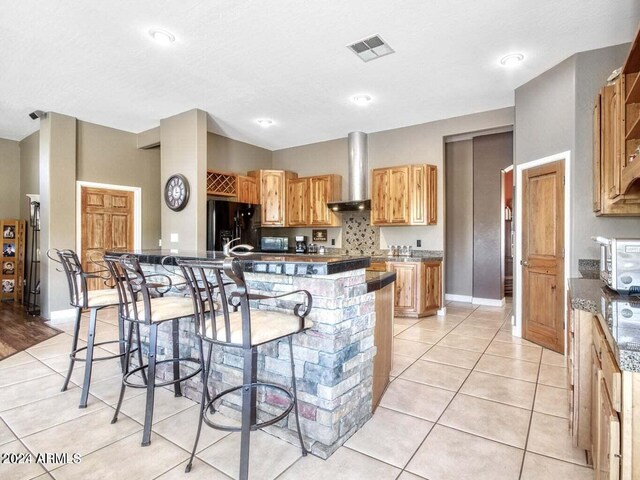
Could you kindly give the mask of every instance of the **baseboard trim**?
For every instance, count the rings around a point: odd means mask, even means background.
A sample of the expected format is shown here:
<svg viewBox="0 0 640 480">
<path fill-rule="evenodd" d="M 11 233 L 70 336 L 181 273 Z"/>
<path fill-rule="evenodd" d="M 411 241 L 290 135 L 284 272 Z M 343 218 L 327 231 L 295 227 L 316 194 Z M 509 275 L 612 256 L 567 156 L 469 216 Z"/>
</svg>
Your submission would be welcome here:
<svg viewBox="0 0 640 480">
<path fill-rule="evenodd" d="M 496 299 L 480 298 L 474 297 L 471 302 L 475 305 L 489 306 L 500 307 L 504 307 L 506 303 L 505 297 L 500 300 Z"/>
<path fill-rule="evenodd" d="M 75 320 L 76 316 L 76 308 L 71 308 L 69 309 L 59 310 L 55 311 L 51 311 L 49 315 L 49 321 L 51 325 L 67 322 L 71 320 Z"/>
<path fill-rule="evenodd" d="M 473 297 L 472 296 L 453 294 L 447 294 L 449 293 L 445 294 L 445 300 L 450 301 L 454 301 L 467 303 L 471 303 L 473 299 Z"/>
</svg>

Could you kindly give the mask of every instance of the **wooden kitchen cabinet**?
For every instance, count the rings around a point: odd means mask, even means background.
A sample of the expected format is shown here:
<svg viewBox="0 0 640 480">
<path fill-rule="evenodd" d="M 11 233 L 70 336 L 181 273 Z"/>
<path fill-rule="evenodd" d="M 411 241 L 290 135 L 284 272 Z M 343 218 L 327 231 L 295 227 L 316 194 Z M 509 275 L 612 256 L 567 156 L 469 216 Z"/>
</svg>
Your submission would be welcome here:
<svg viewBox="0 0 640 480">
<path fill-rule="evenodd" d="M 389 169 L 374 169 L 372 172 L 372 183 L 371 187 L 372 197 L 371 223 L 375 225 L 386 224 L 390 223 L 389 204 L 388 200 L 389 194 Z"/>
<path fill-rule="evenodd" d="M 437 223 L 437 168 L 432 165 L 421 164 L 382 168 L 372 170 L 372 209 L 371 218 L 372 224 L 389 226 L 400 225 L 432 225 Z"/>
<path fill-rule="evenodd" d="M 441 261 L 423 262 L 392 262 L 387 262 L 387 270 L 396 273 L 394 299 L 395 315 L 402 317 L 420 317 L 435 314 L 442 305 L 441 299 L 442 281 L 441 269 L 442 265 Z"/>
<path fill-rule="evenodd" d="M 341 200 L 341 176 L 332 174 L 319 176 L 294 178 L 287 181 L 287 225 L 303 227 L 332 226 L 340 226 L 340 220 L 337 215 L 328 208 L 327 203 Z"/>
<path fill-rule="evenodd" d="M 309 194 L 308 217 L 308 224 L 311 226 L 340 226 L 340 221 L 339 216 L 328 208 L 327 203 L 341 201 L 342 185 L 342 178 L 338 175 L 331 174 L 327 175 L 309 177 Z"/>
<path fill-rule="evenodd" d="M 309 179 L 305 178 L 287 179 L 287 200 L 286 218 L 288 226 L 304 226 L 308 224 L 309 194 Z"/>
<path fill-rule="evenodd" d="M 236 180 L 236 185 L 237 200 L 239 203 L 260 204 L 259 191 L 258 182 L 256 178 L 242 175 L 237 175 Z"/>
<path fill-rule="evenodd" d="M 593 208 L 598 216 L 640 216 L 640 156 L 634 157 L 636 149 L 640 144 L 640 68 L 640 40 L 637 36 L 621 74 L 607 85 L 602 88 L 600 93 L 596 98 L 593 113 Z"/>
<path fill-rule="evenodd" d="M 408 315 L 418 315 L 418 307 L 419 263 L 393 262 L 388 262 L 388 270 L 396 274 L 394 297 L 395 314 L 399 316 Z"/>
<path fill-rule="evenodd" d="M 258 180 L 261 209 L 261 225 L 271 227 L 283 227 L 287 225 L 286 220 L 286 215 L 287 179 L 298 178 L 296 173 L 280 170 L 259 170 L 249 172 L 248 176 L 255 178 Z"/>
</svg>

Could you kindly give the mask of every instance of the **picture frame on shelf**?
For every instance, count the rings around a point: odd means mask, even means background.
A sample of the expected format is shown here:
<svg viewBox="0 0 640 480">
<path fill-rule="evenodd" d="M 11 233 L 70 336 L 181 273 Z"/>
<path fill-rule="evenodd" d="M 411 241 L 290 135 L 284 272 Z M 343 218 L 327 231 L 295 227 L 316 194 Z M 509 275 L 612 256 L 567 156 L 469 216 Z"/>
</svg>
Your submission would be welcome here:
<svg viewBox="0 0 640 480">
<path fill-rule="evenodd" d="M 15 280 L 13 279 L 2 279 L 2 294 L 13 294 L 15 290 Z"/>
<path fill-rule="evenodd" d="M 3 257 L 15 257 L 16 252 L 15 243 L 3 243 L 3 247 L 2 252 Z"/>
<path fill-rule="evenodd" d="M 5 225 L 3 231 L 3 238 L 6 239 L 15 239 L 16 235 L 15 226 L 9 225 Z"/>
<path fill-rule="evenodd" d="M 2 263 L 2 275 L 9 275 L 11 276 L 15 274 L 16 267 L 15 262 L 11 261 L 7 261 Z"/>
</svg>

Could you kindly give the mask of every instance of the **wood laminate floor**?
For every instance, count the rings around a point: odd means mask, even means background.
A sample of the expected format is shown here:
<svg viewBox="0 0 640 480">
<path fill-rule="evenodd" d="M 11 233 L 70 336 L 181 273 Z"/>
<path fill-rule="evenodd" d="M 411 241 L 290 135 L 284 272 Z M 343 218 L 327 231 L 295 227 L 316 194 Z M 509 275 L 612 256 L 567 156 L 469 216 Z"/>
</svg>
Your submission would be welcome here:
<svg viewBox="0 0 640 480">
<path fill-rule="evenodd" d="M 21 351 L 61 333 L 60 331 L 50 327 L 45 324 L 42 318 L 28 315 L 23 305 L 6 302 L 0 302 L 0 360 Z"/>
</svg>

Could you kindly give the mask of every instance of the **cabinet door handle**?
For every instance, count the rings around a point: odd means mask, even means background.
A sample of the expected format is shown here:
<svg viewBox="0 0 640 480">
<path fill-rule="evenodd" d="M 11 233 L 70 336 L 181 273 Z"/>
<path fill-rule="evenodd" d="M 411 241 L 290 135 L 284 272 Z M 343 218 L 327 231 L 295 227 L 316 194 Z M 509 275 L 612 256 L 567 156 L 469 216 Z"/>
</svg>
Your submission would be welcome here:
<svg viewBox="0 0 640 480">
<path fill-rule="evenodd" d="M 521 260 L 520 263 L 523 266 L 528 267 L 529 265 L 528 261 L 525 261 Z"/>
</svg>

